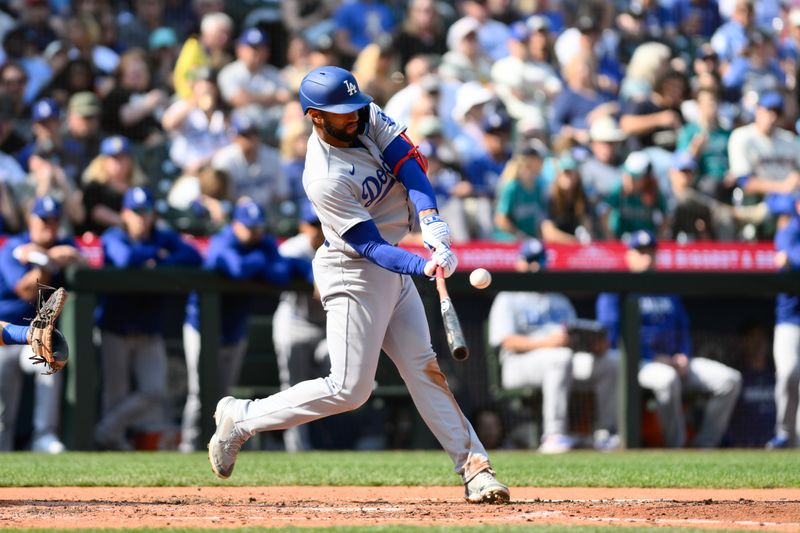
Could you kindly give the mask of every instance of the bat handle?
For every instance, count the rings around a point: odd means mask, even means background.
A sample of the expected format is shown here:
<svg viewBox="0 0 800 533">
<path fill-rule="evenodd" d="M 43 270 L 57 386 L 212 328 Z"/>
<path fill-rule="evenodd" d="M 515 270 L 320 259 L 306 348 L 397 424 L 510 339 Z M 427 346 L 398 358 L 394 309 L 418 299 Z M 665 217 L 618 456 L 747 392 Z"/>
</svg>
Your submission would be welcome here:
<svg viewBox="0 0 800 533">
<path fill-rule="evenodd" d="M 442 266 L 437 266 L 435 272 L 436 284 L 437 290 L 441 298 L 447 298 L 448 296 L 443 270 Z"/>
</svg>

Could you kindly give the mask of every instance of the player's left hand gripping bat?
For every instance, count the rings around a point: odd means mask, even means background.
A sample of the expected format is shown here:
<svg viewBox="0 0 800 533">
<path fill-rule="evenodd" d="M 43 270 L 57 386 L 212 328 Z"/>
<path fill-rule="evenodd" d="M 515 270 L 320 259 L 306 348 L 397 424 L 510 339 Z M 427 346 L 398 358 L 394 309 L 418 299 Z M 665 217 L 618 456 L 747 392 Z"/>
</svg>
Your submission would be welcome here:
<svg viewBox="0 0 800 533">
<path fill-rule="evenodd" d="M 447 339 L 450 351 L 453 358 L 458 361 L 462 361 L 468 358 L 469 352 L 461 326 L 455 309 L 448 294 L 442 268 L 437 266 L 436 273 L 436 285 L 439 296 L 442 316 Z"/>
</svg>

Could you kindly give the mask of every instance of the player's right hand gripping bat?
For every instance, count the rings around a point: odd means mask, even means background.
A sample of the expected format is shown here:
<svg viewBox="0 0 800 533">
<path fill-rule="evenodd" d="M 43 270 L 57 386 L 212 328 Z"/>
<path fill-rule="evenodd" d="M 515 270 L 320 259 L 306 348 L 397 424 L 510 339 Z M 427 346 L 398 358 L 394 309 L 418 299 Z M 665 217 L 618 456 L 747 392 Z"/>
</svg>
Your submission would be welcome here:
<svg viewBox="0 0 800 533">
<path fill-rule="evenodd" d="M 450 351 L 453 358 L 458 361 L 462 361 L 468 358 L 469 352 L 461 326 L 455 309 L 448 294 L 442 269 L 441 267 L 437 267 L 436 272 L 436 285 L 439 296 L 442 316 L 447 339 Z"/>
</svg>

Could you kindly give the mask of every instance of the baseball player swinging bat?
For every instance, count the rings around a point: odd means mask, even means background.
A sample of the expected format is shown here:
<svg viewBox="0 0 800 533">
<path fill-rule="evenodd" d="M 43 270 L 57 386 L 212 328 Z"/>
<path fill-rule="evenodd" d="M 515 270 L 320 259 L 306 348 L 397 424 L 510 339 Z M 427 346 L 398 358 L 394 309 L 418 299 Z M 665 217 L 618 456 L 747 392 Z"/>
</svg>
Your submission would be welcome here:
<svg viewBox="0 0 800 533">
<path fill-rule="evenodd" d="M 465 338 L 455 309 L 448 294 L 444 277 L 442 267 L 437 267 L 436 272 L 436 287 L 439 295 L 441 311 L 448 344 L 453 358 L 458 361 L 462 361 L 468 358 L 469 354 L 469 349 L 466 344 Z"/>
</svg>

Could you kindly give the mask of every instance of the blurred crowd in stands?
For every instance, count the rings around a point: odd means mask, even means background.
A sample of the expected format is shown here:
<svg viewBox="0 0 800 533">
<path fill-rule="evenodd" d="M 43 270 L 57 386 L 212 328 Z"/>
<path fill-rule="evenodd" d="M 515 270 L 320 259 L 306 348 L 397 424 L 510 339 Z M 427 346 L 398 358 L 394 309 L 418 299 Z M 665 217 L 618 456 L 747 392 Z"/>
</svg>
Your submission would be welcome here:
<svg viewBox="0 0 800 533">
<path fill-rule="evenodd" d="M 306 262 L 320 242 L 319 223 L 308 209 L 301 184 L 309 125 L 296 98 L 302 76 L 321 64 L 352 69 L 360 85 L 390 117 L 402 123 L 427 159 L 440 208 L 458 244 L 474 240 L 520 241 L 534 237 L 548 244 L 620 239 L 638 232 L 677 242 L 769 240 L 796 215 L 800 177 L 797 74 L 800 63 L 800 0 L 250 0 L 0 0 L 0 235 L 27 233 L 44 256 L 43 273 L 82 261 L 60 239 L 102 235 L 107 265 L 144 268 L 170 264 L 201 265 L 196 251 L 184 249 L 179 233 L 212 237 L 212 249 L 228 259 L 204 266 L 238 279 L 308 278 L 307 263 L 276 262 L 277 247 L 267 234 L 285 237 L 308 233 L 297 255 Z M 127 450 L 126 424 L 164 400 L 166 356 L 157 321 L 159 300 L 145 302 L 152 315 L 123 318 L 111 297 L 101 304 L 103 416 L 94 439 L 101 448 Z M 183 431 L 186 452 L 197 446 L 197 329 L 190 311 L 186 324 L 190 383 Z M 234 383 L 245 350 L 244 325 L 250 308 L 233 303 L 245 316 L 223 332 L 225 356 L 236 362 L 224 385 Z M 309 362 L 325 360 L 317 336 L 320 309 L 307 309 Z M 47 437 L 37 451 L 63 451 L 50 419 L 34 428 Z M 13 279 L 0 282 L 4 300 L 20 298 Z M 306 448 L 303 435 L 288 435 L 286 448 Z M 290 383 L 286 356 L 282 355 L 282 384 Z M 6 357 L 16 374 L 18 350 Z M 22 253 L 12 259 L 30 266 L 32 259 Z M 126 390 L 132 374 L 139 390 Z"/>
</svg>

